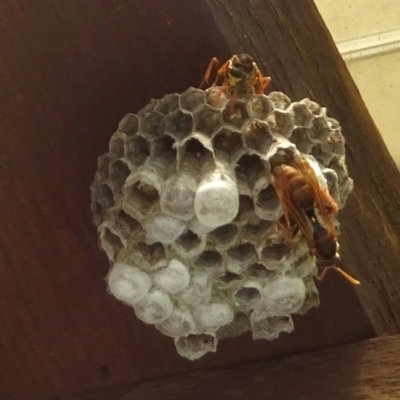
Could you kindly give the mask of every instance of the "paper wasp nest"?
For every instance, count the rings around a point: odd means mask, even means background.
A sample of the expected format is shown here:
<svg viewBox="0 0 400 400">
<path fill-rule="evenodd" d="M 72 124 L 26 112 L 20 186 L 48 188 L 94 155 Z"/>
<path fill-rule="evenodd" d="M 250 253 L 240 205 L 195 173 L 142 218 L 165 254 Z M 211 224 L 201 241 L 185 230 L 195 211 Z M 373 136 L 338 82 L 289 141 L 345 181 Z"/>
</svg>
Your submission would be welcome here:
<svg viewBox="0 0 400 400">
<path fill-rule="evenodd" d="M 162 100 L 154 100 L 135 115 L 126 114 L 110 141 L 109 152 L 98 159 L 98 169 L 91 188 L 92 208 L 102 247 L 113 265 L 107 279 L 110 291 L 116 298 L 133 307 L 138 318 L 173 338 L 179 355 L 195 360 L 208 352 L 216 350 L 218 339 L 239 335 L 250 329 L 254 339 L 275 339 L 280 333 L 293 331 L 292 313 L 303 314 L 320 303 L 313 279 L 317 269 L 305 243 L 286 244 L 277 221 L 283 212 L 271 182 L 271 165 L 278 164 L 297 152 L 307 155 L 323 186 L 327 187 L 339 206 L 343 206 L 352 187 L 344 161 L 344 140 L 337 121 L 327 116 L 326 109 L 307 99 L 295 103 L 279 92 L 231 101 L 223 96 L 217 106 L 212 105 L 215 92 L 190 88 L 185 93 L 166 95 Z"/>
</svg>

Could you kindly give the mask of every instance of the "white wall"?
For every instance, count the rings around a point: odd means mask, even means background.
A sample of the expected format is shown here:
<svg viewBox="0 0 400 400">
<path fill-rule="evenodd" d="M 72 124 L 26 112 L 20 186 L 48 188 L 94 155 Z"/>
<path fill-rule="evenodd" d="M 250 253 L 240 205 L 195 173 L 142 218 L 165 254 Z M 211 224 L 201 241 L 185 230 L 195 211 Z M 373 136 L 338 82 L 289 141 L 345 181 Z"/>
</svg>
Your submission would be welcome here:
<svg viewBox="0 0 400 400">
<path fill-rule="evenodd" d="M 344 49 L 349 44 L 364 50 L 360 51 L 355 50 L 350 56 L 343 55 L 349 70 L 359 88 L 365 102 L 398 166 L 400 166 L 400 0 L 315 0 L 317 6 L 340 50 Z M 354 39 L 362 37 L 361 41 L 354 42 Z"/>
</svg>

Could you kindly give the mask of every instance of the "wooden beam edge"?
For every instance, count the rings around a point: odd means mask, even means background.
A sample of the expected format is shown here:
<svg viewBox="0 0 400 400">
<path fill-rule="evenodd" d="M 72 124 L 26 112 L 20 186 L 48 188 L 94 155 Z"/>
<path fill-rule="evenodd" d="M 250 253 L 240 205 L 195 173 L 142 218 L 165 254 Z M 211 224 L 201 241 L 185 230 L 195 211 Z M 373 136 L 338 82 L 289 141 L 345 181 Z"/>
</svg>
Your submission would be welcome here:
<svg viewBox="0 0 400 400">
<path fill-rule="evenodd" d="M 211 370 L 194 372 L 142 383 L 109 388 L 100 392 L 64 398 L 63 400 L 158 400 L 215 399 L 243 400 L 243 398 L 261 398 L 265 400 L 288 399 L 326 400 L 341 399 L 385 400 L 390 399 L 400 399 L 400 335 L 365 340 L 355 343 L 256 362 L 236 365 Z"/>
</svg>

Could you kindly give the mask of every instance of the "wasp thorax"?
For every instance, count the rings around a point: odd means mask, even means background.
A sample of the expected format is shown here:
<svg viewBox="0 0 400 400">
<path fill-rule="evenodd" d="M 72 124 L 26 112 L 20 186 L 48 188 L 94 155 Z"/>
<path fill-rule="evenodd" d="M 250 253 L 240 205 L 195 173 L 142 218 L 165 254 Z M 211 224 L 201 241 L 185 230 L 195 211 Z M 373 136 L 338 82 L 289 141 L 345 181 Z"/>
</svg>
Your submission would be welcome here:
<svg viewBox="0 0 400 400">
<path fill-rule="evenodd" d="M 299 234 L 290 239 L 281 229 L 283 208 L 274 184 L 274 168 L 289 164 L 298 157 L 307 156 L 324 189 L 328 190 L 341 208 L 352 188 L 344 160 L 344 142 L 338 122 L 328 117 L 325 109 L 307 99 L 293 103 L 284 93 L 274 92 L 268 95 L 236 91 L 233 98 L 229 86 L 221 96 L 218 86 L 209 91 L 190 88 L 185 93 L 168 95 L 160 100 L 153 100 L 135 115 L 127 113 L 110 141 L 109 151 L 98 159 L 98 169 L 91 188 L 92 210 L 102 248 L 113 265 L 107 279 L 109 292 L 122 302 L 132 307 L 140 321 L 154 325 L 162 333 L 173 338 L 179 354 L 192 360 L 216 350 L 219 339 L 251 330 L 254 338 L 274 339 L 282 332 L 291 332 L 294 327 L 291 316 L 296 313 L 303 314 L 319 304 L 318 292 L 313 282 L 317 269 L 315 260 Z M 253 59 L 245 53 L 232 57 L 225 72 L 238 80 L 245 80 L 257 73 Z M 314 226 L 315 235 L 325 235 L 324 226 L 315 215 Z M 325 249 L 335 258 L 338 248 Z M 214 105 L 214 91 L 219 97 L 218 105 Z M 324 253 L 320 248 L 317 256 Z"/>
</svg>

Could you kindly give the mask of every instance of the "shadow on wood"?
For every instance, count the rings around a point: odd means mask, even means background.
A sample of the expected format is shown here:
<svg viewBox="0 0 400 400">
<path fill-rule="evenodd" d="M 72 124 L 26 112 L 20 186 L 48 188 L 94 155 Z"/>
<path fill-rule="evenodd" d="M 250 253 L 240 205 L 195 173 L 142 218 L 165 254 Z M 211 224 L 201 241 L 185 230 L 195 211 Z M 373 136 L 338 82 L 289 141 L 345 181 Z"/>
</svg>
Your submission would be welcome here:
<svg viewBox="0 0 400 400">
<path fill-rule="evenodd" d="M 128 387 L 113 388 L 100 393 L 84 396 L 72 397 L 64 400 L 132 400 L 136 399 L 147 400 L 170 400 L 202 399 L 209 398 L 223 400 L 241 400 L 245 398 L 271 400 L 281 399 L 334 400 L 354 400 L 358 399 L 373 400 L 396 400 L 400 391 L 400 360 L 398 356 L 400 349 L 400 336 L 364 340 L 353 344 L 313 351 L 301 354 L 207 371 L 181 375 Z"/>
</svg>

